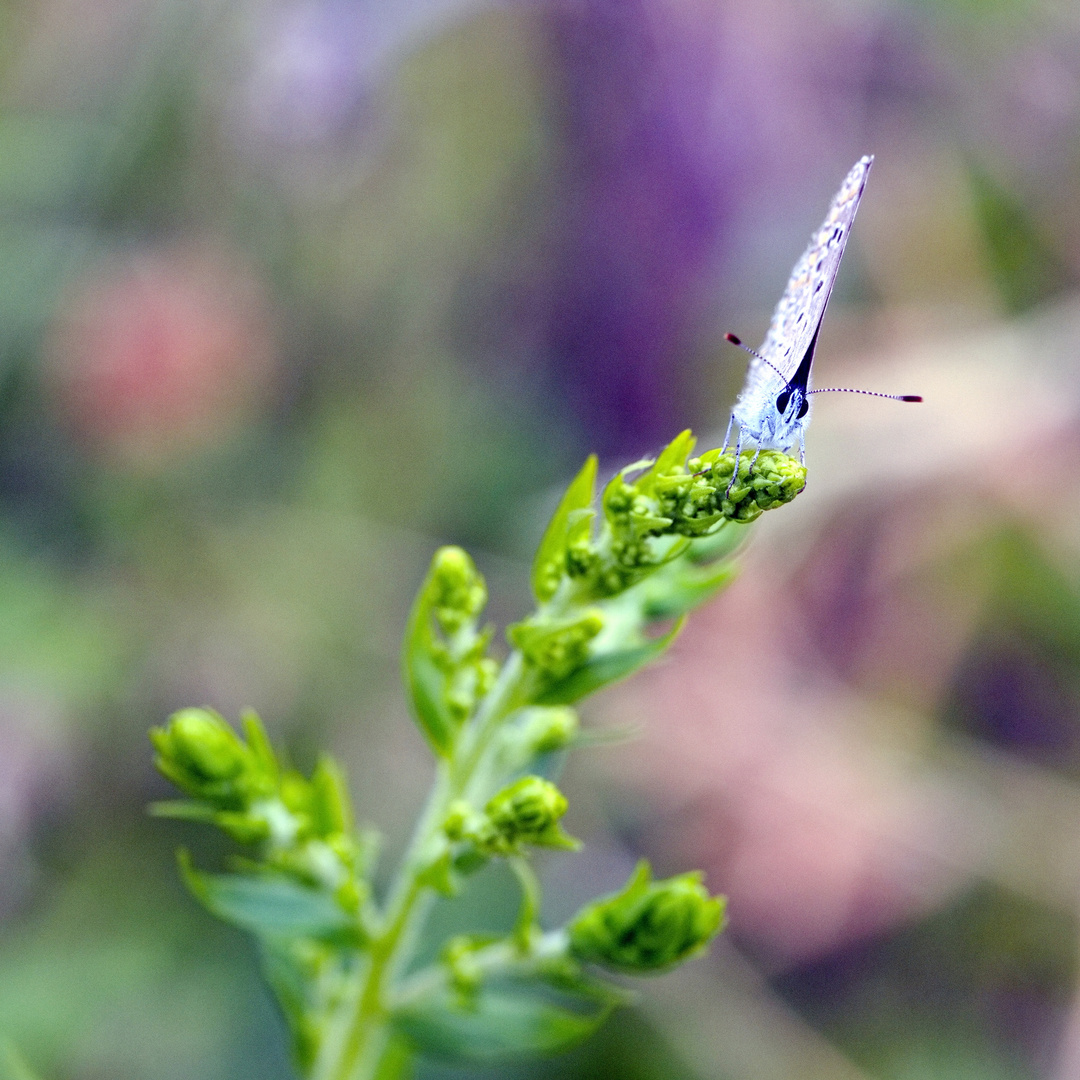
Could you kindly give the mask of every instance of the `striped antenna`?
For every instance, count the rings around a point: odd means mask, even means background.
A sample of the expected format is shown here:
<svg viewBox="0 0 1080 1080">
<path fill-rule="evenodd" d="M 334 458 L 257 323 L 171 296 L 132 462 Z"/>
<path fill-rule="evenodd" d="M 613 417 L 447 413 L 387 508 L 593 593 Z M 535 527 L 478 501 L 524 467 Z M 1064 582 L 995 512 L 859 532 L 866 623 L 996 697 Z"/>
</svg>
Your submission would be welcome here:
<svg viewBox="0 0 1080 1080">
<path fill-rule="evenodd" d="M 729 342 L 755 357 L 764 363 L 769 367 L 786 383 L 787 379 L 779 369 L 760 353 L 756 350 L 744 344 L 741 339 L 731 333 L 725 333 L 725 339 Z"/>
<path fill-rule="evenodd" d="M 822 388 L 807 391 L 807 395 L 834 392 L 854 393 L 904 402 L 918 403 L 924 401 L 921 395 L 902 395 L 888 394 L 853 388 Z M 772 369 L 786 384 L 788 380 L 773 364 L 758 351 L 746 345 L 735 335 L 731 333 L 725 333 L 725 339 L 760 360 Z"/>
<path fill-rule="evenodd" d="M 836 392 L 853 393 L 906 402 L 923 402 L 923 397 L 919 395 L 902 395 L 888 394 L 859 389 L 847 388 L 822 388 L 807 391 L 808 395 L 832 392 Z"/>
</svg>

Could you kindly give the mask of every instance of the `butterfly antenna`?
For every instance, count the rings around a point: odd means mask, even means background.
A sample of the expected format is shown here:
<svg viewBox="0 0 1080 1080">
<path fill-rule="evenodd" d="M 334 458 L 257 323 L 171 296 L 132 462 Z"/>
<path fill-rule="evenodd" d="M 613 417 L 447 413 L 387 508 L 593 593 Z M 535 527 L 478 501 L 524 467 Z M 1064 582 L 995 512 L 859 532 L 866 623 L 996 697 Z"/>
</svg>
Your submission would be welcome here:
<svg viewBox="0 0 1080 1080">
<path fill-rule="evenodd" d="M 808 394 L 817 394 L 831 392 L 836 392 L 853 393 L 906 402 L 923 402 L 923 397 L 919 395 L 903 395 L 887 394 L 860 389 L 846 388 L 822 388 L 808 391 Z"/>
<path fill-rule="evenodd" d="M 788 381 L 781 371 L 758 351 L 746 345 L 735 335 L 731 333 L 725 333 L 725 339 L 761 361 L 773 370 L 781 379 L 785 383 Z"/>
</svg>

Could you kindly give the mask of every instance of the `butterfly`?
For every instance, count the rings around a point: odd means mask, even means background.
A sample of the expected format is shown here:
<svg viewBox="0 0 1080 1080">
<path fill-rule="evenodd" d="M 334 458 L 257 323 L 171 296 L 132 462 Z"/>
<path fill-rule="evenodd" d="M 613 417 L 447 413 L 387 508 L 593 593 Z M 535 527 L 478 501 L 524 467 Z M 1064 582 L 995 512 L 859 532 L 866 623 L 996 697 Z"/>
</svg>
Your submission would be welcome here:
<svg viewBox="0 0 1080 1080">
<path fill-rule="evenodd" d="M 767 336 L 760 350 L 749 349 L 732 333 L 725 338 L 752 354 L 746 381 L 732 413 L 723 447 L 727 449 L 733 424 L 738 424 L 737 461 L 744 440 L 751 440 L 758 451 L 768 449 L 787 451 L 798 443 L 801 461 L 805 462 L 805 432 L 810 419 L 812 394 L 843 389 L 811 390 L 812 367 L 820 329 L 845 248 L 873 161 L 873 156 L 863 156 L 851 169 L 833 200 L 826 217 L 799 261 L 775 310 Z M 918 395 L 892 395 L 856 390 L 848 391 L 904 401 L 922 401 Z"/>
</svg>

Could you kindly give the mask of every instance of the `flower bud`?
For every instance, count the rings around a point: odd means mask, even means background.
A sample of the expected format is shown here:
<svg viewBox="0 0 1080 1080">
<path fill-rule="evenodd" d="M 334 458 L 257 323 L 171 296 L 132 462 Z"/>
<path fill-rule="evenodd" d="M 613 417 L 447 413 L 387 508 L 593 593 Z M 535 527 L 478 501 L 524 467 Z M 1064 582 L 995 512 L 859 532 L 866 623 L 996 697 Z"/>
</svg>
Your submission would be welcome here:
<svg viewBox="0 0 1080 1080">
<path fill-rule="evenodd" d="M 442 826 L 443 831 L 449 840 L 456 843 L 466 841 L 478 842 L 479 838 L 491 835 L 491 824 L 485 816 L 474 809 L 466 800 L 458 799 L 451 803 Z"/>
<path fill-rule="evenodd" d="M 661 881 L 652 881 L 649 863 L 642 859 L 630 880 L 621 892 L 600 899 L 582 909 L 568 927 L 571 950 L 578 959 L 621 971 L 636 973 L 660 971 L 671 967 L 703 950 L 722 927 L 725 903 L 724 897 L 710 897 L 703 885 L 701 872 L 692 872 Z"/>
<path fill-rule="evenodd" d="M 208 709 L 189 708 L 173 714 L 167 727 L 151 730 L 151 737 L 158 752 L 156 764 L 160 772 L 189 795 L 232 808 L 245 805 L 261 788 L 258 766 L 249 749 L 231 727 L 216 713 Z"/>
<path fill-rule="evenodd" d="M 449 546 L 439 549 L 433 559 L 430 582 L 432 605 L 442 630 L 450 635 L 482 611 L 487 601 L 487 591 L 484 581 L 468 554 L 459 547 Z"/>
<path fill-rule="evenodd" d="M 556 707 L 535 707 L 526 711 L 527 714 L 521 725 L 520 738 L 530 756 L 554 752 L 570 745 L 578 734 L 580 723 L 575 709 L 563 706 Z"/>
<path fill-rule="evenodd" d="M 776 450 L 763 450 L 755 457 L 754 452 L 744 451 L 739 458 L 737 479 L 729 486 L 736 464 L 733 454 L 726 454 L 717 458 L 713 465 L 711 477 L 719 492 L 723 492 L 721 508 L 725 517 L 738 522 L 747 523 L 754 520 L 764 512 L 789 502 L 805 488 L 806 470 L 802 463 Z"/>
<path fill-rule="evenodd" d="M 558 823 L 568 809 L 567 799 L 554 784 L 537 776 L 526 776 L 501 791 L 490 800 L 485 809 L 486 815 L 496 833 L 498 847 L 513 850 L 523 843 L 545 846 L 575 849 L 578 845 L 577 841 L 565 834 Z"/>
<path fill-rule="evenodd" d="M 603 630 L 604 618 L 599 609 L 592 608 L 573 621 L 552 624 L 541 619 L 524 621 L 509 628 L 508 635 L 514 645 L 521 649 L 527 661 L 549 680 L 556 682 L 566 678 L 585 664 L 589 656 L 589 643 Z"/>
</svg>

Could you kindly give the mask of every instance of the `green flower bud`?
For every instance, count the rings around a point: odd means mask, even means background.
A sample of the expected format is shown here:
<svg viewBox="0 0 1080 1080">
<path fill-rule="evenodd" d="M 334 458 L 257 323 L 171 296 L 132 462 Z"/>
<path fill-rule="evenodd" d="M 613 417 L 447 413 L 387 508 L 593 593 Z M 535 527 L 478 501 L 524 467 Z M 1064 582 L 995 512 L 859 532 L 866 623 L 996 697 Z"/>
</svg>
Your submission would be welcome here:
<svg viewBox="0 0 1080 1080">
<path fill-rule="evenodd" d="M 649 863 L 642 859 L 630 880 L 621 892 L 599 899 L 582 909 L 568 927 L 571 951 L 578 959 L 621 971 L 635 973 L 662 971 L 702 951 L 722 927 L 725 903 L 724 897 L 710 897 L 703 885 L 701 872 L 692 872 L 661 881 L 652 881 Z"/>
<path fill-rule="evenodd" d="M 432 608 L 444 633 L 452 634 L 478 615 L 483 609 L 487 600 L 487 590 L 483 579 L 476 569 L 472 560 L 463 549 L 451 546 L 439 549 L 433 559 L 430 582 Z"/>
<path fill-rule="evenodd" d="M 459 724 L 470 716 L 478 702 L 490 688 L 497 674 L 497 664 L 489 658 L 483 658 L 477 661 L 463 661 L 460 666 L 451 670 L 444 695 L 444 700 L 452 718 Z"/>
<path fill-rule="evenodd" d="M 734 483 L 728 488 L 735 466 L 734 454 L 726 454 L 717 458 L 713 464 L 711 477 L 722 497 L 721 508 L 726 518 L 745 523 L 755 520 L 763 511 L 788 503 L 806 487 L 806 467 L 787 455 L 775 450 L 762 450 L 754 461 L 754 451 L 743 451 L 738 462 L 738 475 Z"/>
<path fill-rule="evenodd" d="M 498 665 L 486 655 L 493 631 L 476 627 L 477 619 L 485 604 L 488 590 L 468 554 L 458 547 L 444 547 L 435 552 L 428 575 L 414 603 L 403 648 L 403 668 L 415 718 L 434 749 L 441 756 L 448 756 L 460 727 L 474 711 L 479 700 L 489 691 L 498 674 Z"/>
<path fill-rule="evenodd" d="M 469 840 L 475 841 L 485 831 L 490 832 L 490 823 L 465 800 L 459 799 L 452 802 L 442 825 L 443 831 L 448 839 L 453 842 L 459 842 Z"/>
<path fill-rule="evenodd" d="M 581 617 L 569 622 L 550 622 L 543 619 L 527 620 L 509 628 L 508 635 L 514 645 L 520 649 L 528 662 L 550 681 L 560 681 L 586 664 L 589 654 L 589 644 L 604 627 L 604 616 L 598 609 L 593 608 L 586 611 Z"/>
<path fill-rule="evenodd" d="M 467 935 L 459 935 L 449 939 L 441 951 L 440 958 L 447 968 L 451 984 L 467 1004 L 481 984 L 483 975 L 482 970 L 476 960 L 476 951 L 483 945 Z"/>
<path fill-rule="evenodd" d="M 572 708 L 564 707 L 537 707 L 526 710 L 526 715 L 521 724 L 519 736 L 526 753 L 530 757 L 538 754 L 551 753 L 569 746 L 577 736 L 580 724 L 577 714 Z"/>
<path fill-rule="evenodd" d="M 583 578 L 593 573 L 597 568 L 600 562 L 600 557 L 587 534 L 570 542 L 567 546 L 565 556 L 566 573 L 572 578 Z"/>
<path fill-rule="evenodd" d="M 157 752 L 155 763 L 161 773 L 189 795 L 232 809 L 243 807 L 255 796 L 272 785 L 272 780 L 264 776 L 254 756 L 233 729 L 216 713 L 207 709 L 189 708 L 173 714 L 166 728 L 152 728 L 150 735 Z"/>
<path fill-rule="evenodd" d="M 486 805 L 485 812 L 496 834 L 495 846 L 503 852 L 516 850 L 523 843 L 574 850 L 579 846 L 577 841 L 565 834 L 558 823 L 568 809 L 567 799 L 554 784 L 537 776 L 525 776 L 497 794 Z"/>
</svg>

